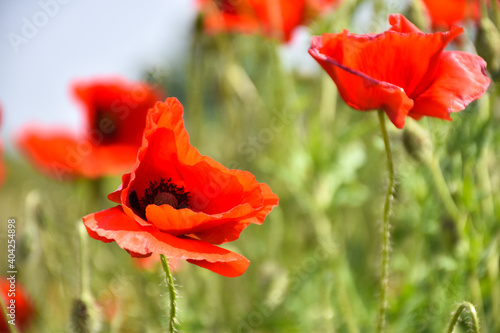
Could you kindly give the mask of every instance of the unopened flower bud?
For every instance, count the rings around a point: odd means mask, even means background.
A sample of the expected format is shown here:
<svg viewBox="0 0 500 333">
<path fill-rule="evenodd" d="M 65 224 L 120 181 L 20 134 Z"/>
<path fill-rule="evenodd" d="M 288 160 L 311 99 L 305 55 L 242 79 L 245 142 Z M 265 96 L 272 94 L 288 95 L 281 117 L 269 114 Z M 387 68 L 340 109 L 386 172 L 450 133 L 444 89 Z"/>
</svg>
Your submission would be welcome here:
<svg viewBox="0 0 500 333">
<path fill-rule="evenodd" d="M 414 123 L 408 123 L 404 128 L 402 138 L 404 146 L 406 150 L 415 160 L 423 162 L 429 160 L 432 153 L 432 144 L 428 133 L 418 125 Z"/>
<path fill-rule="evenodd" d="M 73 303 L 71 314 L 71 324 L 70 328 L 71 332 L 80 333 L 91 333 L 90 324 L 90 320 L 87 305 L 80 299 L 76 299 Z"/>
<path fill-rule="evenodd" d="M 102 312 L 97 306 L 93 298 L 88 295 L 81 298 L 75 299 L 72 306 L 69 330 L 70 332 L 79 333 L 89 333 L 100 332 L 102 328 L 101 321 L 101 316 Z"/>
</svg>

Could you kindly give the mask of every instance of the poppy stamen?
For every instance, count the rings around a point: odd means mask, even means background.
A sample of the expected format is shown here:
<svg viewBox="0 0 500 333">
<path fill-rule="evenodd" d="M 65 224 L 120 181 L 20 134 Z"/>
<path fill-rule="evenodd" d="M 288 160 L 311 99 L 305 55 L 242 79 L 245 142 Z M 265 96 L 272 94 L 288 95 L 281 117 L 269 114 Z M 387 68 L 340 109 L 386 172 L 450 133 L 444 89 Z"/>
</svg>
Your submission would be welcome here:
<svg viewBox="0 0 500 333">
<path fill-rule="evenodd" d="M 142 206 L 146 207 L 151 204 L 154 204 L 158 206 L 165 204 L 169 205 L 176 209 L 189 208 L 190 193 L 185 191 L 184 187 L 178 187 L 176 184 L 172 183 L 170 178 L 166 180 L 163 178 L 161 178 L 159 183 L 156 181 L 150 182 L 150 186 L 144 192 L 144 196 L 141 200 Z"/>
</svg>

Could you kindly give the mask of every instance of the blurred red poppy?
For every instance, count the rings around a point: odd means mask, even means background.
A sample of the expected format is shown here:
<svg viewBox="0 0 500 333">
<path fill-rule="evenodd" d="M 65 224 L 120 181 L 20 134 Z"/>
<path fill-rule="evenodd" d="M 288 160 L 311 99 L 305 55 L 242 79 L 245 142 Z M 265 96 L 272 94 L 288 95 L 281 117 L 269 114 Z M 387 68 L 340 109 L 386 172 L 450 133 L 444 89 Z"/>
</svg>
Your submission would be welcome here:
<svg viewBox="0 0 500 333">
<path fill-rule="evenodd" d="M 27 293 L 21 284 L 17 281 L 13 280 L 15 284 L 11 284 L 11 281 L 7 279 L 9 277 L 2 276 L 0 279 L 0 283 L 1 295 L 7 307 L 8 321 L 13 320 L 17 329 L 23 331 L 28 328 L 35 315 L 34 307 Z M 8 324 L 5 319 L 2 312 L 0 320 L 0 332 L 10 332 Z"/>
<path fill-rule="evenodd" d="M 489 86 L 490 80 L 487 75 L 485 61 L 477 55 L 456 51 L 443 51 L 447 44 L 455 37 L 463 32 L 462 28 L 453 26 L 450 31 L 425 34 L 400 14 L 395 14 L 388 17 L 392 27 L 384 33 L 360 35 L 350 33 L 346 30 L 336 34 L 324 34 L 320 36 L 313 36 L 309 52 L 332 78 L 336 84 L 344 101 L 353 108 L 364 111 L 378 109 L 384 110 L 394 125 L 403 129 L 407 116 L 419 119 L 423 116 L 427 116 L 450 120 L 450 113 L 463 110 L 469 103 L 481 97 Z"/>
<path fill-rule="evenodd" d="M 183 107 L 176 98 L 168 98 L 164 103 L 158 102 L 148 113 L 143 143 L 131 173 L 123 175 L 122 184 L 116 191 L 108 195 L 109 199 L 119 204 L 115 207 L 85 216 L 83 220 L 91 237 L 106 242 L 115 241 L 135 257 L 144 257 L 153 254 L 163 254 L 172 259 L 181 259 L 229 277 L 239 276 L 247 269 L 249 262 L 246 258 L 238 254 L 214 245 L 237 240 L 241 232 L 251 223 L 262 224 L 266 216 L 278 203 L 278 198 L 266 184 L 257 182 L 251 173 L 238 170 L 230 170 L 206 156 L 202 156 L 189 142 L 189 138 L 182 119 Z"/>
<path fill-rule="evenodd" d="M 308 20 L 314 18 L 320 13 L 333 7 L 339 0 L 295 0 L 291 1 L 281 0 L 263 1 L 265 0 L 198 0 L 200 8 L 204 15 L 203 23 L 205 30 L 209 33 L 227 32 L 254 33 L 261 33 L 271 38 L 275 38 L 282 41 L 289 41 L 293 30 L 300 25 L 306 24 Z"/>
<path fill-rule="evenodd" d="M 35 127 L 30 127 L 22 132 L 17 141 L 20 148 L 36 167 L 43 172 L 60 180 L 77 177 L 96 178 L 106 175 L 123 173 L 133 165 L 141 140 L 147 112 L 157 100 L 161 100 L 162 96 L 160 92 L 147 84 L 127 82 L 121 79 L 109 79 L 75 83 L 73 89 L 74 93 L 84 107 L 85 124 L 82 133 L 77 136 L 60 129 L 42 129 Z"/>
<path fill-rule="evenodd" d="M 423 0 L 429 16 L 432 22 L 433 27 L 439 27 L 450 28 L 452 25 L 469 18 L 477 19 L 479 16 L 479 1 L 461 0 Z"/>
<path fill-rule="evenodd" d="M 438 28 L 442 27 L 449 28 L 454 24 L 468 20 L 478 21 L 481 14 L 481 4 L 479 0 L 423 0 L 429 16 L 432 22 L 433 27 Z M 489 7 L 492 1 L 487 0 L 485 4 Z M 496 1 L 500 4 L 500 0 Z"/>
</svg>

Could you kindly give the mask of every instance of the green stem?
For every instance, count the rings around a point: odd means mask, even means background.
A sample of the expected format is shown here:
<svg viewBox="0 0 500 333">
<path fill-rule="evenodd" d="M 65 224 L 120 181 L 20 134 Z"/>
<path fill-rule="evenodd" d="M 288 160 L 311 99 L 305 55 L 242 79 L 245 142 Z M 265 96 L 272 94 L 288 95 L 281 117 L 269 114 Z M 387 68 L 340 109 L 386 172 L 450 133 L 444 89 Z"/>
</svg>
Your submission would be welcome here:
<svg viewBox="0 0 500 333">
<path fill-rule="evenodd" d="M 282 64 L 279 52 L 279 44 L 275 41 L 269 41 L 270 62 L 272 67 L 273 72 L 273 79 L 274 87 L 272 87 L 274 96 L 273 95 L 273 100 L 275 104 L 273 106 L 279 110 L 282 110 L 285 106 L 287 97 L 285 93 L 287 90 L 291 91 L 292 87 L 288 81 L 284 70 Z"/>
<path fill-rule="evenodd" d="M 166 256 L 160 253 L 160 257 L 163 269 L 166 274 L 166 278 L 167 286 L 169 290 L 170 300 L 170 313 L 169 328 L 169 332 L 172 333 L 176 331 L 175 326 L 178 324 L 176 316 L 177 309 L 176 298 L 177 292 L 175 286 L 174 280 L 170 270 Z"/>
<path fill-rule="evenodd" d="M 103 191 L 104 179 L 102 178 L 95 178 L 97 179 L 93 179 L 89 180 L 89 194 L 91 197 L 90 203 L 91 202 L 93 206 L 92 208 L 91 206 L 91 210 L 101 210 L 103 206 L 103 202 L 106 202 L 107 200 L 106 196 Z"/>
<path fill-rule="evenodd" d="M 379 309 L 377 325 L 377 333 L 383 332 L 386 324 L 387 296 L 387 292 L 389 281 L 389 263 L 390 241 L 390 228 L 389 217 L 391 209 L 391 202 L 393 197 L 394 183 L 394 171 L 393 162 L 390 144 L 385 122 L 385 116 L 384 112 L 379 110 L 378 115 L 385 147 L 389 177 L 389 182 L 386 194 L 384 209 L 382 229 L 382 247 L 381 280 L 381 287 Z"/>
<path fill-rule="evenodd" d="M 447 333 L 453 333 L 456 324 L 463 310 L 467 309 L 471 315 L 471 316 L 473 320 L 473 328 L 475 333 L 479 333 L 479 322 L 476 311 L 473 305 L 469 302 L 462 302 L 458 307 L 453 316 L 448 326 Z"/>
<path fill-rule="evenodd" d="M 80 294 L 80 298 L 85 301 L 91 295 L 90 288 L 89 260 L 88 249 L 88 234 L 85 227 L 81 221 L 79 221 L 78 230 L 79 230 L 80 248 L 80 281 L 81 285 Z"/>
<path fill-rule="evenodd" d="M 8 327 L 10 333 L 17 333 L 19 332 L 16 327 L 15 325 L 12 325 L 8 323 L 9 319 L 7 311 L 7 306 L 5 301 L 3 297 L 0 294 L 0 307 L 2 308 L 2 312 Z M 4 276 L 3 278 L 5 278 Z"/>
</svg>

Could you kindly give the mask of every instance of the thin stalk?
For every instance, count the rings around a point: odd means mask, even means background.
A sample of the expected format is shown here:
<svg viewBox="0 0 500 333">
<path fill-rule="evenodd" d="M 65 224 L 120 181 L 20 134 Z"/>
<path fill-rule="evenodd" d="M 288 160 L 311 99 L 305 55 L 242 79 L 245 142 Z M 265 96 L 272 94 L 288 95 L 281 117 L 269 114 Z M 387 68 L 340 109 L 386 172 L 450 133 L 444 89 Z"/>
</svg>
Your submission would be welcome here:
<svg viewBox="0 0 500 333">
<path fill-rule="evenodd" d="M 379 110 L 378 115 L 385 147 L 387 162 L 389 182 L 386 194 L 383 217 L 382 230 L 382 250 L 380 298 L 379 309 L 377 324 L 377 332 L 379 333 L 383 332 L 386 325 L 387 295 L 387 291 L 389 283 L 389 263 L 390 241 L 390 228 L 389 217 L 391 210 L 391 202 L 393 197 L 394 183 L 394 171 L 393 162 L 390 144 L 385 122 L 385 116 L 384 112 Z"/>
<path fill-rule="evenodd" d="M 436 187 L 438 194 L 442 201 L 446 210 L 449 215 L 455 222 L 457 228 L 461 237 L 463 237 L 467 216 L 463 215 L 455 203 L 451 195 L 447 185 L 440 167 L 439 162 L 435 157 L 431 157 L 427 164 Z"/>
<path fill-rule="evenodd" d="M 171 273 L 167 259 L 165 255 L 161 254 L 160 253 L 160 257 L 163 269 L 166 275 L 166 280 L 170 298 L 170 308 L 169 331 L 171 333 L 176 332 L 176 325 L 178 324 L 176 316 L 177 308 L 176 298 L 177 294 L 173 277 Z"/>
<path fill-rule="evenodd" d="M 92 206 L 90 208 L 91 211 L 96 210 L 101 210 L 101 207 L 103 207 L 103 202 L 104 202 L 108 201 L 103 191 L 104 179 L 102 178 L 98 178 L 96 179 L 92 179 L 88 181 L 89 183 L 89 191 L 88 195 L 90 196 L 90 202 Z"/>
<path fill-rule="evenodd" d="M 70 320 L 70 332 L 91 332 L 93 331 L 92 327 L 96 322 L 97 315 L 93 307 L 93 301 L 90 289 L 89 260 L 87 239 L 88 237 L 86 230 L 82 222 L 80 220 L 78 226 L 77 225 L 79 239 L 80 251 L 80 285 L 79 296 L 74 300 Z"/>
<path fill-rule="evenodd" d="M 468 310 L 471 315 L 473 322 L 473 323 L 472 327 L 475 333 L 479 333 L 479 322 L 476 311 L 473 305 L 469 302 L 462 302 L 458 307 L 453 316 L 448 326 L 447 333 L 453 333 L 456 324 L 462 312 L 466 309 Z"/>
<path fill-rule="evenodd" d="M 186 90 L 187 108 L 189 111 L 187 121 L 190 127 L 190 137 L 196 143 L 202 135 L 201 134 L 204 122 L 203 93 L 204 87 L 203 87 L 205 67 L 204 60 L 207 56 L 204 52 L 204 43 L 202 35 L 199 31 L 195 31 L 192 36 L 188 61 L 187 62 L 187 69 Z"/>
</svg>

